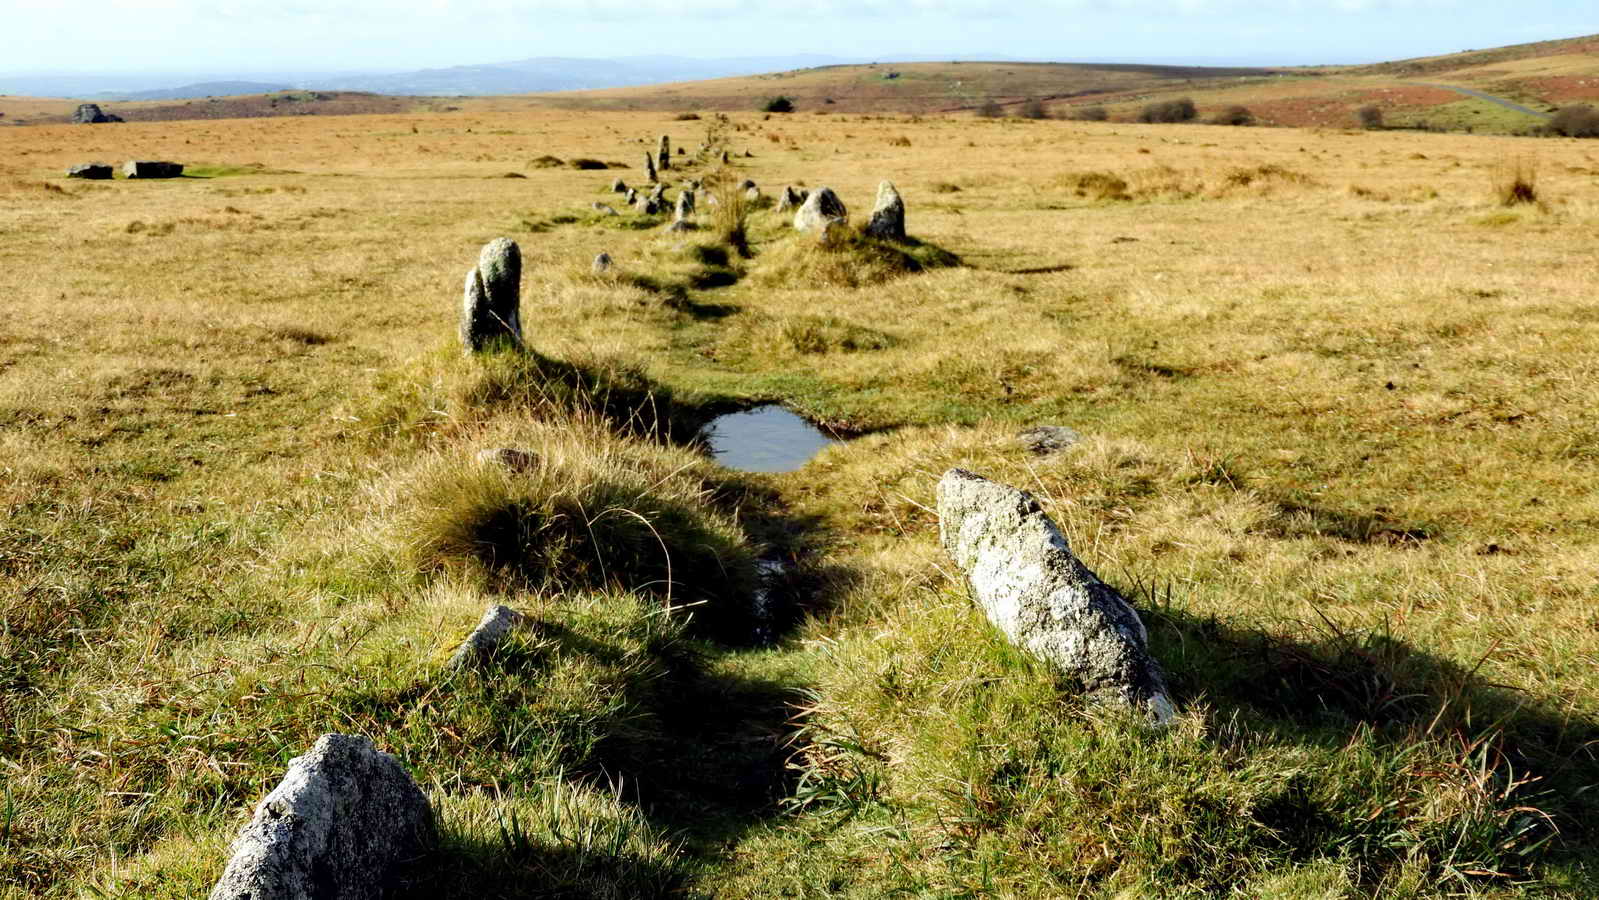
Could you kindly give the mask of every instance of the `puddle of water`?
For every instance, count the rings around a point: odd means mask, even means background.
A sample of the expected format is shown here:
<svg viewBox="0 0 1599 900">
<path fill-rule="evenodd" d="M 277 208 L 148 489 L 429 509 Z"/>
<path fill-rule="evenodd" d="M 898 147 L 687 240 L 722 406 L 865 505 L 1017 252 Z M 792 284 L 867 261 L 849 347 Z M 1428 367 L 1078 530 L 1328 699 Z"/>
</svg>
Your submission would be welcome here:
<svg viewBox="0 0 1599 900">
<path fill-rule="evenodd" d="M 741 471 L 773 473 L 793 471 L 801 467 L 823 448 L 837 442 L 825 435 L 805 419 L 778 405 L 766 405 L 749 410 L 717 417 L 706 428 L 704 435 L 714 457 L 724 466 Z"/>
</svg>

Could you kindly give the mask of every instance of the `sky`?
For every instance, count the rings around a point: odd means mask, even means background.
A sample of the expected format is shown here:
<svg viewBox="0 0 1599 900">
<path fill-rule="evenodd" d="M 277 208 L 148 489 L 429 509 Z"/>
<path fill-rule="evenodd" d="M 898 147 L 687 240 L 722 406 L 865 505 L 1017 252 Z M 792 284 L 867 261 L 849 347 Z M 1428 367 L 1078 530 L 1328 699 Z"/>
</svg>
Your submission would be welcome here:
<svg viewBox="0 0 1599 900">
<path fill-rule="evenodd" d="M 0 0 L 0 73 L 198 72 L 239 75 L 300 71 L 392 71 L 516 60 L 540 56 L 593 57 L 663 54 L 708 58 L 816 53 L 878 59 L 941 55 L 1061 61 L 1159 61 L 1252 65 L 1373 62 L 1599 32 L 1599 10 L 1591 0 L 1019 0 L 417 0 L 407 9 L 387 0 Z"/>
</svg>

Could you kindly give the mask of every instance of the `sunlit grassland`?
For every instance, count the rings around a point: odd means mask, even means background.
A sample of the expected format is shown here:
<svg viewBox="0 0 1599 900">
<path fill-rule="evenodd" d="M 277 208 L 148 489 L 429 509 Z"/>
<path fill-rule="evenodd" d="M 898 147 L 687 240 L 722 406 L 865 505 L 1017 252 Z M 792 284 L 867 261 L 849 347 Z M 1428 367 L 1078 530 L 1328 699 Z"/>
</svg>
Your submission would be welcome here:
<svg viewBox="0 0 1599 900">
<path fill-rule="evenodd" d="M 401 757 L 438 801 L 450 844 L 418 890 L 531 897 L 530 872 L 578 895 L 1146 895 L 1592 894 L 1599 583 L 1599 379 L 1599 151 L 1584 142 L 1411 134 L 840 116 L 734 117 L 734 168 L 772 196 L 786 184 L 835 188 L 861 223 L 884 177 L 906 196 L 910 234 L 962 263 L 906 273 L 819 255 L 768 209 L 749 212 L 751 258 L 593 213 L 663 131 L 692 153 L 709 124 L 656 115 L 530 113 L 485 102 L 486 113 L 11 129 L 0 173 L 0 803 L 0 885 L 17 895 L 197 896 L 221 869 L 227 839 L 290 759 L 325 730 L 359 731 Z M 1188 712 L 1169 735 L 1149 735 L 1075 706 L 1070 687 L 1007 649 L 982 624 L 936 544 L 932 484 L 953 464 L 1035 491 L 1088 564 L 1137 602 Z M 619 532 L 652 583 L 512 571 L 448 532 L 471 509 L 516 508 L 524 526 L 545 498 L 594 527 L 643 509 L 661 533 Z M 713 544 L 736 586 L 762 551 L 791 559 L 794 612 L 769 648 L 699 630 L 712 608 L 688 607 L 649 553 Z M 715 410 L 768 399 L 859 437 L 788 476 L 735 476 L 670 442 Z M 462 273 L 498 235 L 521 243 L 526 341 L 550 365 L 458 359 L 452 344 Z M 446 676 L 439 666 L 492 597 L 541 622 L 507 649 L 497 674 Z M 212 178 L 79 184 L 60 177 L 76 161 L 173 158 Z M 471 467 L 478 447 L 530 446 L 545 467 L 524 481 Z M 1058 457 L 1029 458 L 1012 434 L 1038 422 L 1072 426 L 1086 439 Z M 1493 179 L 1516 160 L 1536 168 L 1539 203 L 1500 207 Z M 625 162 L 617 172 L 528 167 L 543 154 Z M 674 428 L 629 418 L 653 387 Z"/>
</svg>

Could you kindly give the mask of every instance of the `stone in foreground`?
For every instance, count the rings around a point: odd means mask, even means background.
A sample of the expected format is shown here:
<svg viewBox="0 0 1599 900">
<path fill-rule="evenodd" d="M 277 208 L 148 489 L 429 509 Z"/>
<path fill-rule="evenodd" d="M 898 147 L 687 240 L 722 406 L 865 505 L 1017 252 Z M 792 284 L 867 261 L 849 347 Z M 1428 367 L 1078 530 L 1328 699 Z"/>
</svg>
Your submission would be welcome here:
<svg viewBox="0 0 1599 900">
<path fill-rule="evenodd" d="M 87 163 L 73 166 L 67 170 L 66 175 L 70 178 L 76 178 L 96 180 L 103 180 L 112 179 L 114 175 L 114 169 L 112 165 L 101 163 Z"/>
<path fill-rule="evenodd" d="M 182 176 L 184 169 L 183 164 L 161 161 L 142 161 L 130 160 L 123 164 L 122 171 L 125 178 L 133 179 L 138 178 L 151 179 L 174 178 Z"/>
<path fill-rule="evenodd" d="M 525 617 L 511 608 L 501 605 L 493 605 L 487 610 L 477 626 L 454 653 L 448 664 L 449 668 L 457 670 L 469 668 L 488 660 L 512 630 L 524 621 Z"/>
<path fill-rule="evenodd" d="M 378 900 L 387 894 L 400 868 L 423 853 L 432 842 L 433 826 L 430 804 L 396 758 L 376 750 L 366 737 L 326 733 L 305 755 L 292 759 L 282 782 L 260 802 L 253 818 L 235 840 L 226 870 L 209 895 L 210 900 Z"/>
<path fill-rule="evenodd" d="M 974 597 L 989 619 L 1010 641 L 1080 682 L 1091 699 L 1125 705 L 1164 725 L 1175 712 L 1161 669 L 1147 651 L 1147 633 L 1135 610 L 1112 588 L 1101 581 L 1073 555 L 1063 535 L 1030 494 L 957 468 L 946 472 L 937 487 L 941 545 L 966 575 Z"/>
<path fill-rule="evenodd" d="M 847 209 L 841 199 L 828 187 L 821 187 L 810 195 L 795 214 L 792 227 L 797 231 L 824 230 L 829 223 L 847 224 L 848 218 Z"/>
<path fill-rule="evenodd" d="M 902 198 L 892 183 L 886 180 L 880 183 L 874 208 L 863 232 L 878 239 L 902 242 L 906 240 L 905 217 L 905 206 Z"/>
<path fill-rule="evenodd" d="M 498 339 L 508 338 L 514 345 L 521 346 L 522 336 L 519 313 L 520 268 L 521 264 L 519 245 L 507 238 L 498 238 L 483 247 L 478 265 L 467 273 L 460 324 L 460 339 L 466 352 L 479 352 Z"/>
</svg>

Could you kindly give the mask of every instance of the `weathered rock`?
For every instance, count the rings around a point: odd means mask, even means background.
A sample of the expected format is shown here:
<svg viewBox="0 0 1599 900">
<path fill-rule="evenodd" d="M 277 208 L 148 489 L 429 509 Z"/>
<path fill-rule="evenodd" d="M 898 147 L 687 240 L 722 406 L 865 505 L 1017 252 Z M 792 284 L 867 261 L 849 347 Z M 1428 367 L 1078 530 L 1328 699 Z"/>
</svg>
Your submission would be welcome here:
<svg viewBox="0 0 1599 900">
<path fill-rule="evenodd" d="M 671 169 L 671 156 L 669 135 L 664 134 L 660 136 L 657 154 L 658 162 L 658 166 L 661 171 L 665 171 Z"/>
<path fill-rule="evenodd" d="M 730 158 L 729 153 L 725 150 L 721 151 L 720 160 L 723 165 L 730 163 Z"/>
<path fill-rule="evenodd" d="M 758 190 L 757 184 L 751 179 L 745 179 L 739 183 L 739 190 L 743 191 Z"/>
<path fill-rule="evenodd" d="M 745 191 L 745 197 L 746 201 L 753 203 L 761 200 L 762 194 L 758 187 L 752 186 Z"/>
<path fill-rule="evenodd" d="M 72 115 L 72 123 L 79 124 L 119 123 L 124 121 L 121 117 L 105 113 L 98 104 L 90 103 L 79 104 Z"/>
<path fill-rule="evenodd" d="M 184 165 L 175 163 L 162 161 L 148 161 L 130 160 L 123 164 L 122 171 L 125 178 L 133 179 L 137 178 L 152 179 L 173 178 L 183 175 Z"/>
<path fill-rule="evenodd" d="M 453 654 L 448 664 L 449 668 L 459 670 L 475 666 L 489 659 L 511 631 L 525 621 L 525 617 L 511 608 L 501 605 L 495 605 L 488 608 L 480 622 Z"/>
<path fill-rule="evenodd" d="M 638 192 L 632 188 L 628 188 L 624 198 L 626 203 L 631 206 L 637 203 L 639 198 Z"/>
<path fill-rule="evenodd" d="M 602 214 L 612 216 L 618 215 L 617 210 L 607 204 L 603 204 L 596 201 L 591 204 L 593 210 Z"/>
<path fill-rule="evenodd" d="M 637 206 L 640 212 L 646 215 L 653 215 L 658 214 L 661 210 L 660 204 L 652 197 L 641 198 Z"/>
<path fill-rule="evenodd" d="M 665 200 L 665 194 L 668 187 L 663 183 L 656 183 L 648 196 L 658 204 L 664 207 L 666 205 Z"/>
<path fill-rule="evenodd" d="M 68 169 L 66 173 L 67 177 L 97 180 L 113 179 L 114 173 L 114 167 L 108 164 L 96 162 L 76 165 Z"/>
<path fill-rule="evenodd" d="M 497 340 L 508 338 L 516 346 L 523 344 L 519 312 L 520 271 L 521 263 L 519 246 L 508 238 L 498 238 L 484 246 L 477 266 L 467 273 L 460 325 L 460 339 L 466 352 L 480 351 Z"/>
<path fill-rule="evenodd" d="M 1081 437 L 1075 430 L 1062 426 L 1041 425 L 1024 429 L 1017 434 L 1017 440 L 1028 450 L 1036 455 L 1047 455 L 1061 451 L 1081 441 Z"/>
<path fill-rule="evenodd" d="M 614 193 L 626 193 L 629 189 L 622 178 L 618 177 L 612 182 L 610 190 Z"/>
<path fill-rule="evenodd" d="M 594 258 L 591 269 L 592 273 L 597 275 L 606 273 L 611 269 L 613 262 L 608 253 L 602 252 Z"/>
<path fill-rule="evenodd" d="M 874 208 L 864 231 L 867 235 L 884 240 L 901 241 L 906 240 L 905 219 L 905 206 L 902 198 L 892 183 L 885 180 L 880 183 Z"/>
<path fill-rule="evenodd" d="M 1136 612 L 1115 590 L 1101 581 L 1072 554 L 1064 537 L 1030 494 L 959 469 L 950 469 L 937 485 L 941 545 L 966 575 L 976 600 L 991 622 L 1014 643 L 1080 682 L 1091 699 L 1122 703 L 1164 724 L 1174 712 L 1162 671 L 1147 650 L 1147 634 Z"/>
<path fill-rule="evenodd" d="M 512 473 L 526 473 L 536 468 L 539 459 L 537 454 L 531 451 L 514 448 L 491 448 L 480 451 L 475 458 L 480 465 L 487 466 L 491 465 L 500 467 Z"/>
<path fill-rule="evenodd" d="M 653 182 L 657 181 L 658 175 L 654 157 L 651 153 L 645 152 L 645 165 L 646 177 L 648 181 Z"/>
<path fill-rule="evenodd" d="M 418 857 L 434 841 L 431 805 L 396 758 L 376 750 L 366 737 L 326 733 L 305 755 L 292 759 L 282 782 L 258 804 L 254 817 L 234 841 L 230 862 L 209 895 L 210 900 L 374 900 L 385 896 L 401 867 Z"/>
<path fill-rule="evenodd" d="M 695 193 L 691 190 L 683 190 L 676 201 L 675 212 L 675 218 L 680 221 L 684 220 L 695 212 Z"/>
<path fill-rule="evenodd" d="M 801 231 L 824 229 L 830 221 L 847 225 L 848 217 L 847 208 L 839 197 L 828 187 L 821 187 L 807 197 L 795 214 L 793 224 L 794 230 Z"/>
<path fill-rule="evenodd" d="M 776 208 L 776 212 L 789 212 L 795 210 L 804 203 L 806 196 L 804 192 L 798 191 L 792 186 L 785 186 L 779 198 Z"/>
</svg>

